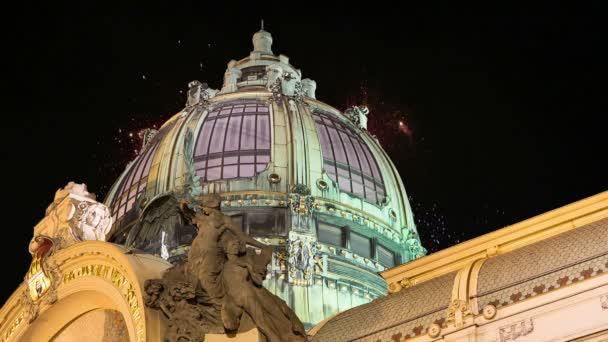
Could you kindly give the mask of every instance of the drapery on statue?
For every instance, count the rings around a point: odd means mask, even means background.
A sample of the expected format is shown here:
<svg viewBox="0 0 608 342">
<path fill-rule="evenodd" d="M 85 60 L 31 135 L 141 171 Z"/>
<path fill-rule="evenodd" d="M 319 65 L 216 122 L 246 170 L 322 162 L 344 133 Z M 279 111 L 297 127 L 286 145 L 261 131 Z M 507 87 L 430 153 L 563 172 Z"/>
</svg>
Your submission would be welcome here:
<svg viewBox="0 0 608 342">
<path fill-rule="evenodd" d="M 221 333 L 247 331 L 255 325 L 261 333 L 265 341 L 306 341 L 306 335 L 303 325 L 288 306 L 280 299 L 261 286 L 267 270 L 266 265 L 270 262 L 272 251 L 270 247 L 250 237 L 233 225 L 229 217 L 220 213 L 220 199 L 218 195 L 205 195 L 198 198 L 192 210 L 190 203 L 182 202 L 180 207 L 186 218 L 198 227 L 198 234 L 193 242 L 186 262 L 175 266 L 165 272 L 162 279 L 147 280 L 145 284 L 146 305 L 162 310 L 169 319 L 169 328 L 165 339 L 171 341 L 203 341 L 206 333 Z M 260 253 L 247 245 L 260 249 Z"/>
</svg>

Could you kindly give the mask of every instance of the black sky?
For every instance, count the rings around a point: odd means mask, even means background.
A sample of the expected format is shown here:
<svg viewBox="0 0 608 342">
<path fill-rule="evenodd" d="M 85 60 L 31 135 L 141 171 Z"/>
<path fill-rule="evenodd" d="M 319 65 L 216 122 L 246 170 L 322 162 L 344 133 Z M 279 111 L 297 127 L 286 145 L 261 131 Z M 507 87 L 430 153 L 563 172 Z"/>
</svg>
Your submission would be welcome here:
<svg viewBox="0 0 608 342">
<path fill-rule="evenodd" d="M 227 61 L 244 57 L 251 51 L 251 39 L 262 17 L 274 38 L 273 52 L 289 55 L 291 62 L 318 83 L 317 98 L 342 109 L 351 104 L 366 102 L 371 109 L 369 130 L 377 135 L 399 170 L 409 195 L 424 245 L 432 252 L 608 189 L 606 154 L 606 29 L 599 1 L 565 5 L 554 1 L 543 4 L 466 6 L 459 2 L 402 4 L 400 8 L 369 3 L 368 7 L 309 7 L 307 2 L 284 3 L 277 7 L 260 2 L 244 6 L 232 4 L 219 9 L 202 1 L 162 6 L 129 4 L 106 6 L 87 4 L 67 5 L 55 2 L 10 10 L 5 42 L 7 103 L 3 117 L 5 156 L 5 216 L 2 254 L 6 264 L 0 302 L 17 287 L 30 261 L 27 246 L 34 225 L 41 219 L 56 190 L 71 180 L 88 184 L 90 190 L 103 197 L 138 145 L 127 134 L 161 123 L 184 106 L 187 83 L 195 78 L 219 89 Z M 410 136 L 397 129 L 400 120 L 413 132 Z"/>
</svg>

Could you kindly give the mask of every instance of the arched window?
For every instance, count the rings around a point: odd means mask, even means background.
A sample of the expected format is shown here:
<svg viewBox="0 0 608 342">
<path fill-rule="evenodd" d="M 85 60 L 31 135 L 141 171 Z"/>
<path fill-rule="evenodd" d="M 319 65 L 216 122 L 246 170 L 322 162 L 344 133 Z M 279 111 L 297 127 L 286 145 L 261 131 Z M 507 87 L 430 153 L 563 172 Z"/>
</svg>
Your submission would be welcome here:
<svg viewBox="0 0 608 342">
<path fill-rule="evenodd" d="M 270 160 L 270 135 L 270 118 L 268 105 L 263 102 L 254 100 L 243 100 L 214 105 L 214 109 L 207 115 L 197 138 L 194 158 L 197 175 L 204 181 L 208 181 L 244 177 L 252 177 L 266 168 Z"/>
<path fill-rule="evenodd" d="M 315 111 L 313 115 L 319 135 L 324 161 L 324 170 L 332 180 L 338 184 L 341 190 L 365 199 L 371 202 L 380 203 L 385 199 L 385 189 L 378 165 L 371 151 L 365 142 L 359 137 L 358 133 L 331 114 Z"/>
</svg>

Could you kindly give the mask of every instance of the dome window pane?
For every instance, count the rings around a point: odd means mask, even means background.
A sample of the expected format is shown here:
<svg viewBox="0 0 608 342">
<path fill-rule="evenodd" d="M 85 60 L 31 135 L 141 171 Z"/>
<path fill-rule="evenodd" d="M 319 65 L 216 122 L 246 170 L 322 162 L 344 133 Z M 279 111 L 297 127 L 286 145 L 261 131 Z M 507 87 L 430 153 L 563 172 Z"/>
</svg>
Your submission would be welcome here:
<svg viewBox="0 0 608 342">
<path fill-rule="evenodd" d="M 111 210 L 116 219 L 120 219 L 123 215 L 134 207 L 137 198 L 145 191 L 149 173 L 152 164 L 152 160 L 158 148 L 159 142 L 162 138 L 163 132 L 171 128 L 167 128 L 158 133 L 156 137 L 147 145 L 135 160 L 114 195 L 111 204 Z"/>
<path fill-rule="evenodd" d="M 238 164 L 238 157 L 225 157 L 224 160 L 224 165 L 227 165 Z"/>
<path fill-rule="evenodd" d="M 205 118 L 201 129 L 198 134 L 194 159 L 198 176 L 205 181 L 211 181 L 247 177 L 251 177 L 265 169 L 270 160 L 271 138 L 270 116 L 267 104 L 253 100 L 238 101 L 216 104 L 216 109 Z M 213 113 L 220 113 L 214 117 Z"/>
<path fill-rule="evenodd" d="M 385 196 L 384 184 L 377 162 L 368 146 L 354 129 L 331 114 L 318 111 L 312 113 L 316 125 L 323 155 L 324 169 L 329 178 L 338 183 L 339 189 L 371 202 L 379 203 L 383 201 Z"/>
<path fill-rule="evenodd" d="M 254 174 L 254 169 L 253 164 L 247 164 L 245 165 L 241 165 L 239 169 L 240 176 L 243 177 L 252 177 Z"/>
</svg>

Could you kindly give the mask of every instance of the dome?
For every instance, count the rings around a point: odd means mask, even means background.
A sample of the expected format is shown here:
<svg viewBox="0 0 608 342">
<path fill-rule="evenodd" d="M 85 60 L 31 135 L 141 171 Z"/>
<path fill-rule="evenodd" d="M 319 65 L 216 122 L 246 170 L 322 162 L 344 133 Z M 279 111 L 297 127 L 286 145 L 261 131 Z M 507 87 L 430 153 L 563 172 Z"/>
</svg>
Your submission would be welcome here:
<svg viewBox="0 0 608 342">
<path fill-rule="evenodd" d="M 160 256 L 170 261 L 186 254 L 194 231 L 180 220 L 174 220 L 161 227 L 147 228 L 145 216 L 169 201 L 166 195 L 187 196 L 214 192 L 221 195 L 221 210 L 233 218 L 233 223 L 258 240 L 273 246 L 275 250 L 270 274 L 264 285 L 284 299 L 309 326 L 339 311 L 367 302 L 386 293 L 386 285 L 377 272 L 424 255 L 426 251 L 421 247 L 405 189 L 396 168 L 375 137 L 367 131 L 367 107 L 353 107 L 343 112 L 316 99 L 316 81 L 302 78 L 301 71 L 290 64 L 288 56 L 272 54 L 272 36 L 262 29 L 253 36 L 254 49 L 247 58 L 229 61 L 221 90 L 215 90 L 198 81 L 191 82 L 186 105 L 157 131 L 149 130 L 141 133 L 145 144 L 138 157 L 129 163 L 110 191 L 105 202 L 111 209 L 114 220 L 110 241 Z M 320 295 L 324 300 L 314 310 L 307 299 Z"/>
</svg>

